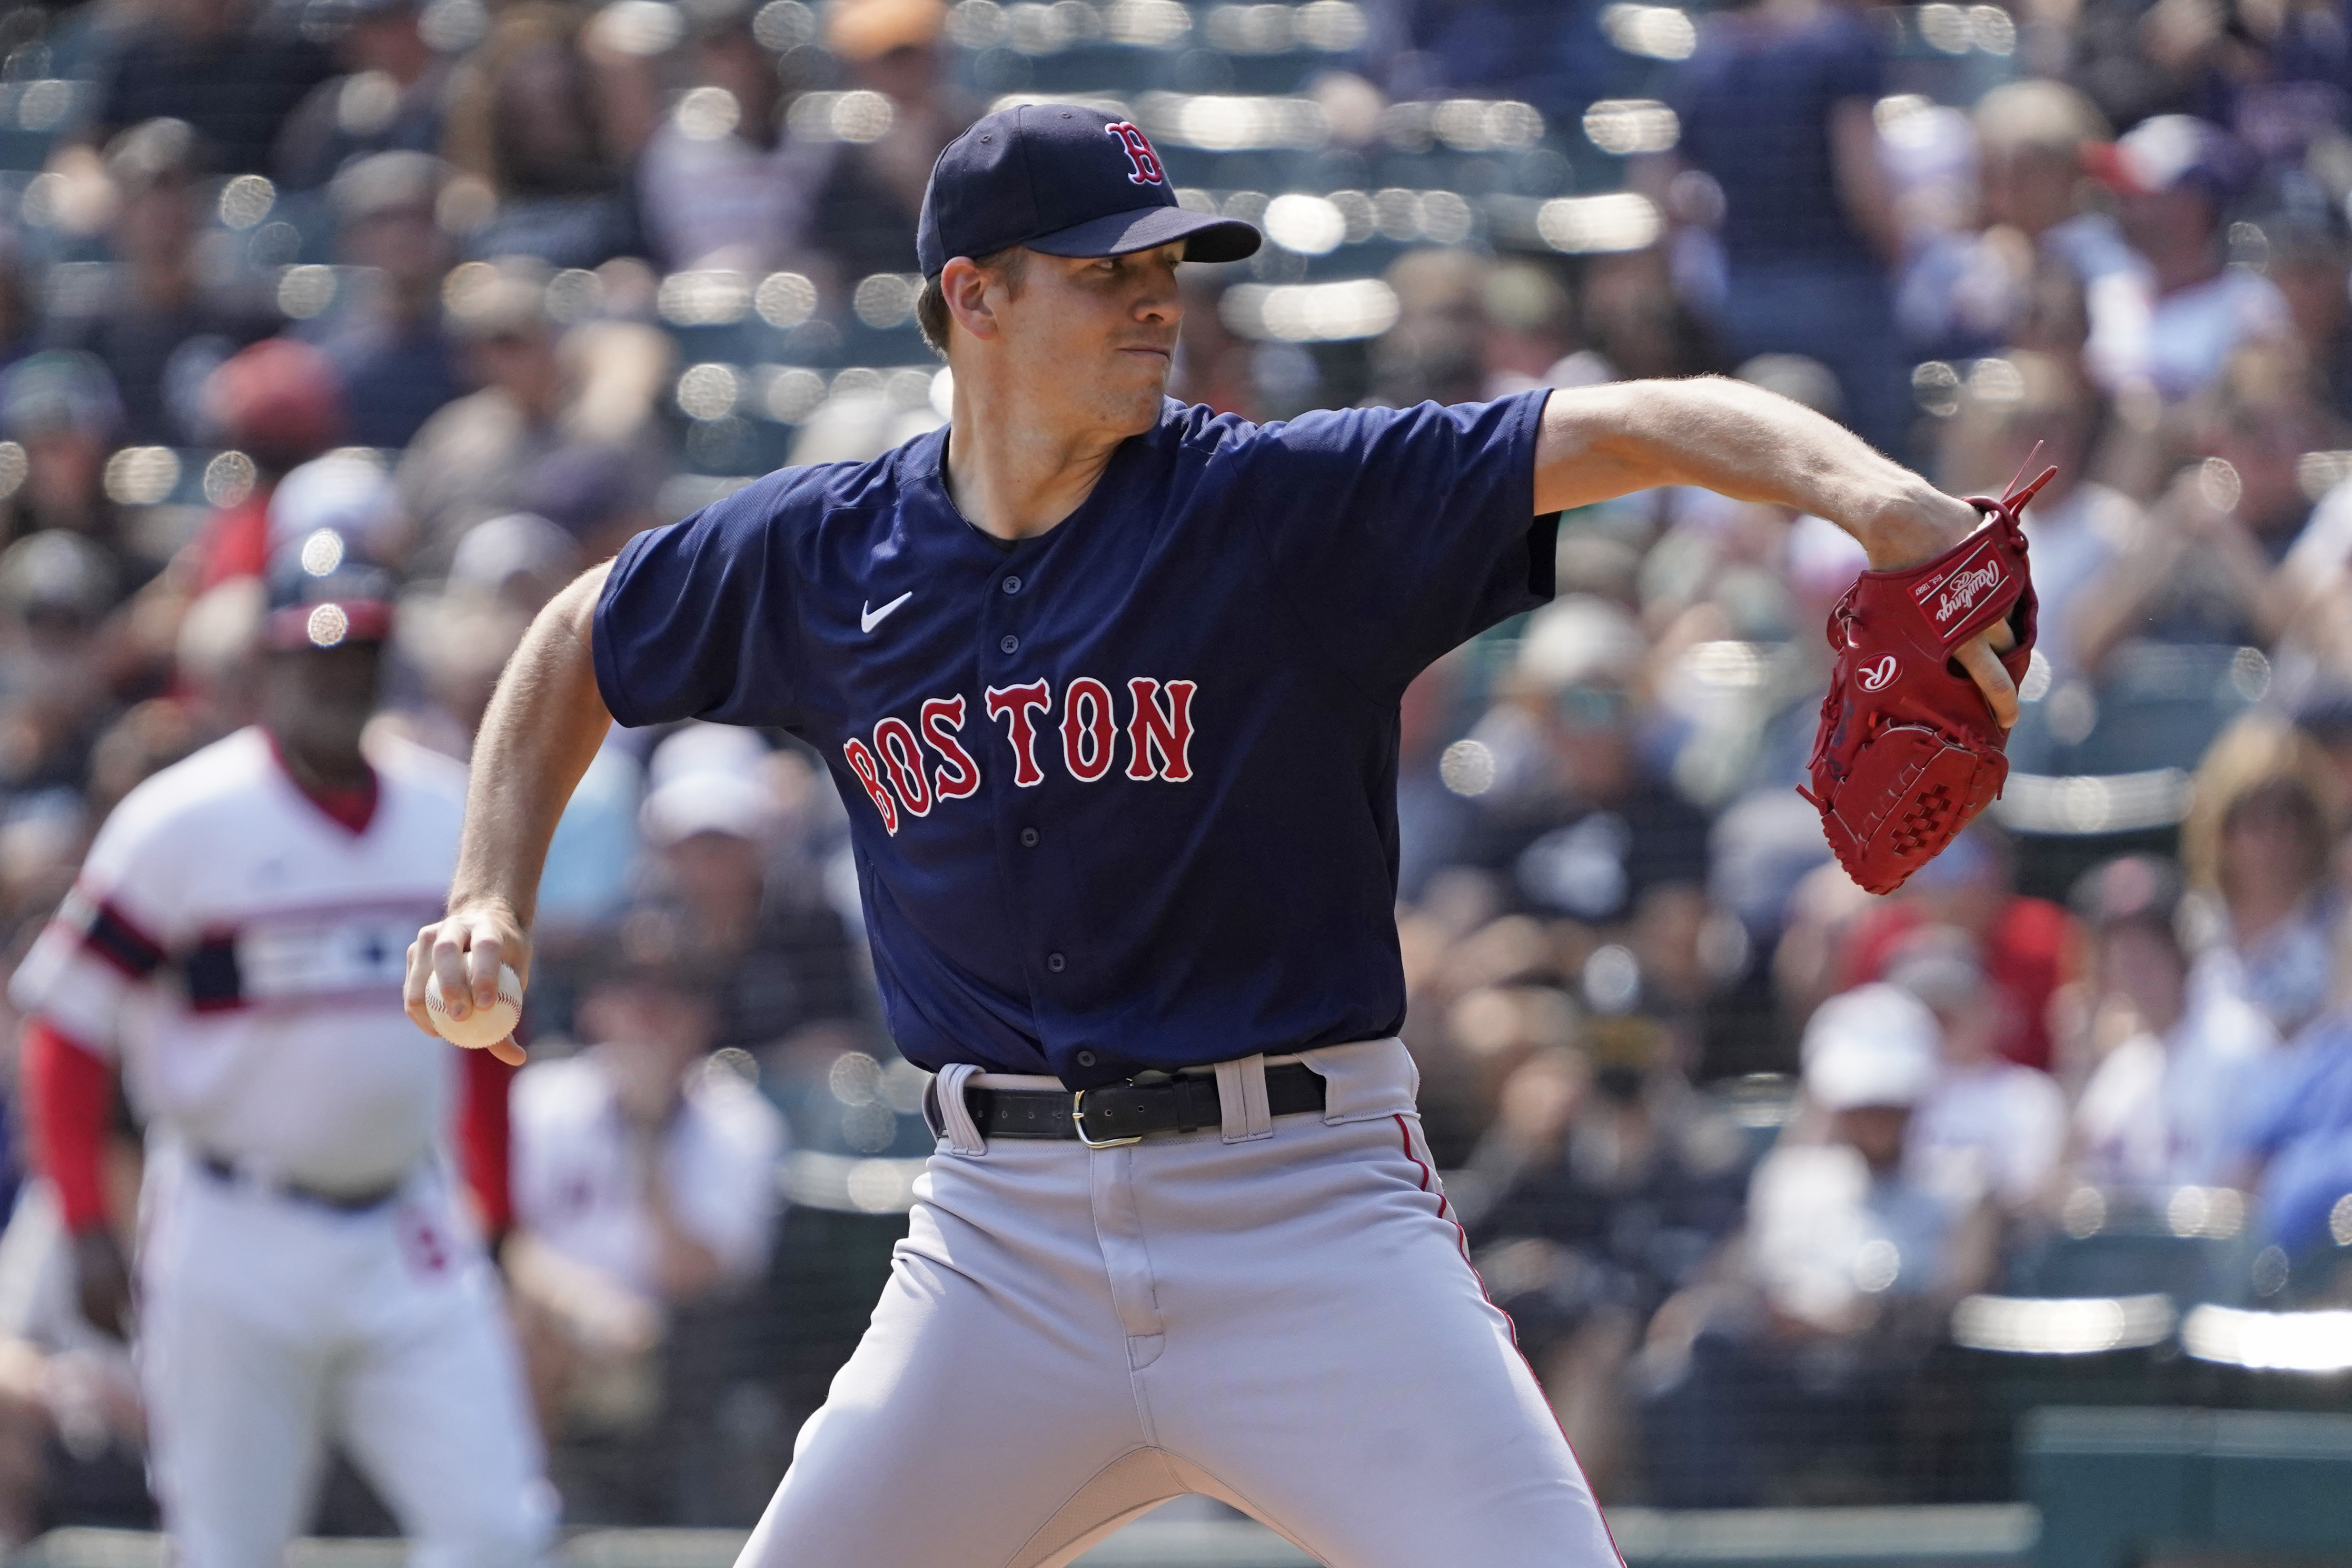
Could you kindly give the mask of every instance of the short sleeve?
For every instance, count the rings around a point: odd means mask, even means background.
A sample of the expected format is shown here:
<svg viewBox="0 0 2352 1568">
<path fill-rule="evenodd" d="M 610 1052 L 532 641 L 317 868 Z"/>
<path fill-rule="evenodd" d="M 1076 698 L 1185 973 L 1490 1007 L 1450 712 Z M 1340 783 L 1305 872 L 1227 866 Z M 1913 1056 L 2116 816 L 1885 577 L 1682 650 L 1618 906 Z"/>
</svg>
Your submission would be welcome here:
<svg viewBox="0 0 2352 1568">
<path fill-rule="evenodd" d="M 1330 656 L 1379 700 L 1391 700 L 1427 665 L 1481 630 L 1549 600 L 1558 516 L 1533 514 L 1535 447 L 1548 391 L 1540 389 L 1490 404 L 1318 413 L 1257 431 L 1243 447 L 1241 493 L 1250 500 L 1278 592 Z"/>
<path fill-rule="evenodd" d="M 93 843 L 75 884 L 11 978 L 8 999 L 21 1012 L 40 1016 L 78 1045 L 104 1056 L 114 1051 L 121 1012 L 131 996 L 164 966 L 181 924 L 169 836 L 136 792 L 108 820 Z"/>
<path fill-rule="evenodd" d="M 777 513 L 784 476 L 750 487 L 680 521 L 637 535 L 619 552 L 596 605 L 592 634 L 595 670 L 603 700 L 616 721 L 630 728 L 695 718 L 742 725 L 790 727 L 795 721 L 802 683 L 795 584 Z"/>
</svg>

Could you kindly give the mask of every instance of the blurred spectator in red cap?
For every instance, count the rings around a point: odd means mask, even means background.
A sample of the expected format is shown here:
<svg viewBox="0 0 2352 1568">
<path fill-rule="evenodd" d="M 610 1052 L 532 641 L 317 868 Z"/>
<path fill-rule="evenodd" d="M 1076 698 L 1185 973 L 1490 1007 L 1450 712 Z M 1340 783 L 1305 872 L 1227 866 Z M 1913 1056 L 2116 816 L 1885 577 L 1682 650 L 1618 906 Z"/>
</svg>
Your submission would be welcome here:
<svg viewBox="0 0 2352 1568">
<path fill-rule="evenodd" d="M 2293 321 L 2284 299 L 2269 281 L 2249 268 L 2230 268 L 2222 234 L 2231 208 L 2247 193 L 2254 169 L 2249 152 L 2221 128 L 2188 115 L 2163 115 L 2143 122 L 2116 142 L 2090 148 L 2087 166 L 2116 194 L 2121 226 L 2141 265 L 2095 282 L 2090 291 L 2091 335 L 2087 352 L 2092 372 L 2111 390 L 2145 384 L 2168 402 L 2186 398 L 2212 383 L 2237 348 L 2259 338 L 2285 338 Z"/>
<path fill-rule="evenodd" d="M 1952 927 L 1974 942 L 1989 984 L 1979 1004 L 1998 1023 L 1994 1038 L 1999 1055 L 2022 1066 L 2048 1070 L 2053 1058 L 2048 1016 L 2052 1001 L 2076 966 L 2075 938 L 2063 908 L 2014 891 L 2014 848 L 1997 829 L 1979 824 L 1914 877 L 1902 897 L 1875 901 L 1856 925 L 1841 970 L 1842 988 L 1881 978 L 1910 932 L 1926 924 Z"/>
<path fill-rule="evenodd" d="M 244 494 L 216 506 L 193 545 L 198 594 L 233 577 L 264 575 L 270 555 L 269 511 L 273 494 L 286 473 L 335 444 L 342 437 L 342 408 L 331 368 L 319 350 L 281 337 L 255 344 L 223 363 L 208 381 L 205 403 L 222 445 L 245 453 L 254 463 L 254 475 Z"/>
<path fill-rule="evenodd" d="M 495 205 L 468 239 L 469 253 L 479 257 L 528 256 L 555 268 L 593 268 L 629 248 L 633 239 L 616 149 L 610 144 L 597 78 L 579 49 L 579 21 L 570 8 L 536 0 L 522 0 L 498 12 L 488 37 L 466 59 L 452 84 L 446 154 L 457 167 L 488 185 Z"/>
<path fill-rule="evenodd" d="M 243 346 L 274 332 L 280 321 L 269 299 L 249 284 L 213 285 L 198 268 L 198 238 L 204 220 L 209 156 L 190 125 L 179 120 L 150 120 L 118 136 L 106 149 L 105 163 L 117 205 L 107 239 L 114 262 L 102 285 L 87 294 L 53 295 L 47 342 L 89 351 L 108 367 L 121 394 L 125 418 L 121 437 L 130 443 L 194 447 L 206 439 L 203 389 L 210 372 Z"/>
<path fill-rule="evenodd" d="M 267 172 L 281 125 L 312 87 L 327 75 L 331 64 L 323 50 L 303 35 L 299 14 L 285 7 L 257 5 L 250 0 L 162 0 L 143 9 L 110 60 L 100 86 L 94 126 L 102 137 L 162 117 L 186 122 L 209 146 L 220 174 Z"/>
<path fill-rule="evenodd" d="M 345 71 L 315 88 L 288 120 L 277 143 L 276 170 L 280 182 L 291 190 L 310 190 L 326 183 L 361 159 L 389 150 L 435 153 L 441 144 L 451 61 L 426 41 L 420 25 L 423 0 L 354 0 L 335 51 Z"/>
<path fill-rule="evenodd" d="M 670 268 L 727 268 L 756 274 L 770 271 L 796 258 L 804 247 L 817 185 L 824 178 L 830 155 L 826 144 L 782 135 L 782 86 L 776 59 L 754 35 L 753 5 L 740 0 L 689 7 L 694 35 L 687 55 L 695 82 L 651 134 L 639 161 L 637 195 L 654 255 Z"/>
<path fill-rule="evenodd" d="M 869 140 L 839 142 L 829 176 L 818 195 L 813 233 L 835 264 L 845 287 L 873 273 L 916 271 L 915 235 L 923 193 L 937 156 L 982 110 L 947 80 L 940 45 L 949 9 L 942 0 L 850 0 L 828 10 L 827 40 L 858 87 L 880 95 L 888 113 L 884 130 Z"/>
<path fill-rule="evenodd" d="M 349 417 L 349 439 L 383 449 L 405 447 L 433 413 L 462 393 L 457 348 L 445 329 L 439 292 L 451 258 L 448 237 L 436 220 L 437 205 L 446 185 L 446 166 L 424 152 L 393 151 L 366 156 L 342 169 L 329 189 L 337 221 L 337 251 L 361 279 L 349 306 L 305 334 L 320 344 L 333 365 Z"/>
</svg>

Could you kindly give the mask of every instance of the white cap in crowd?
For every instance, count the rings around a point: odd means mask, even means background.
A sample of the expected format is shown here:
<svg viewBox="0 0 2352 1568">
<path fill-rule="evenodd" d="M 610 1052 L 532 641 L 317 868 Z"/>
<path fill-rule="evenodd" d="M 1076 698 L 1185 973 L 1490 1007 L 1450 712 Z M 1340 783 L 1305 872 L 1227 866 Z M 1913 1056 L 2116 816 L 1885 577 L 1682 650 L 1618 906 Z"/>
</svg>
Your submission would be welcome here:
<svg viewBox="0 0 2352 1568">
<path fill-rule="evenodd" d="M 1828 999 L 1816 1010 L 1805 1029 L 1801 1048 L 1803 1084 L 1809 1098 L 1832 1111 L 1874 1106 L 1914 1106 L 1926 1095 L 1936 1076 L 1939 1037 L 1937 1023 L 1927 1006 L 1909 992 L 1890 984 L 1872 983 Z"/>
<path fill-rule="evenodd" d="M 749 730 L 697 721 L 679 728 L 656 747 L 648 762 L 649 792 L 640 811 L 640 827 L 647 841 L 665 847 L 702 833 L 716 833 L 757 843 L 765 841 L 777 826 L 780 806 L 766 771 L 771 752 L 765 742 Z"/>
</svg>

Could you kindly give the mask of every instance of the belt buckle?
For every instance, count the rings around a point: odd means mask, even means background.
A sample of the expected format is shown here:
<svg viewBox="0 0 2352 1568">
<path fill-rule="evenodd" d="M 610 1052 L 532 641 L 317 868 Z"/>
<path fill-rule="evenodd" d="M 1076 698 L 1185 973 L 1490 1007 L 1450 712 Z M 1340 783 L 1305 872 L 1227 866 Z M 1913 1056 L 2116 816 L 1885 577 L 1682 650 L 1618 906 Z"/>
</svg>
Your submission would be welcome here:
<svg viewBox="0 0 2352 1568">
<path fill-rule="evenodd" d="M 1084 1104 L 1087 1090 L 1074 1091 L 1071 1117 L 1078 1140 L 1088 1149 L 1107 1149 L 1137 1144 L 1143 1141 L 1142 1134 L 1097 1141 L 1090 1137 L 1085 1120 Z"/>
</svg>

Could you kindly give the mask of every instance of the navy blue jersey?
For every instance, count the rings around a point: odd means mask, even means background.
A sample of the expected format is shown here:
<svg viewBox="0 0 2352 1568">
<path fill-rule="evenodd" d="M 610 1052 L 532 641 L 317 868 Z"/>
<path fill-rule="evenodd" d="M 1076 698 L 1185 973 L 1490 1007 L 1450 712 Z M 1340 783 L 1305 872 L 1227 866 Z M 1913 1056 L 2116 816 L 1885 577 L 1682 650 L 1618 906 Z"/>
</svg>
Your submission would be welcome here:
<svg viewBox="0 0 2352 1568">
<path fill-rule="evenodd" d="M 892 1033 L 910 1061 L 1054 1075 L 1078 1089 L 1181 1066 L 1381 1037 L 1399 1028 L 1406 1003 L 1393 916 L 1399 696 L 1415 673 L 1467 637 L 1550 596 L 1555 519 L 1533 517 L 1534 457 L 1543 392 L 1487 405 L 1321 413 L 1265 426 L 1169 402 L 1157 429 L 1121 444 L 1087 501 L 1049 532 L 1009 549 L 961 519 L 943 480 L 944 430 L 867 463 L 782 469 L 682 522 L 638 535 L 618 556 L 596 613 L 593 646 L 604 700 L 627 726 L 688 718 L 789 729 L 824 755 L 846 804 L 876 968 Z"/>
</svg>

